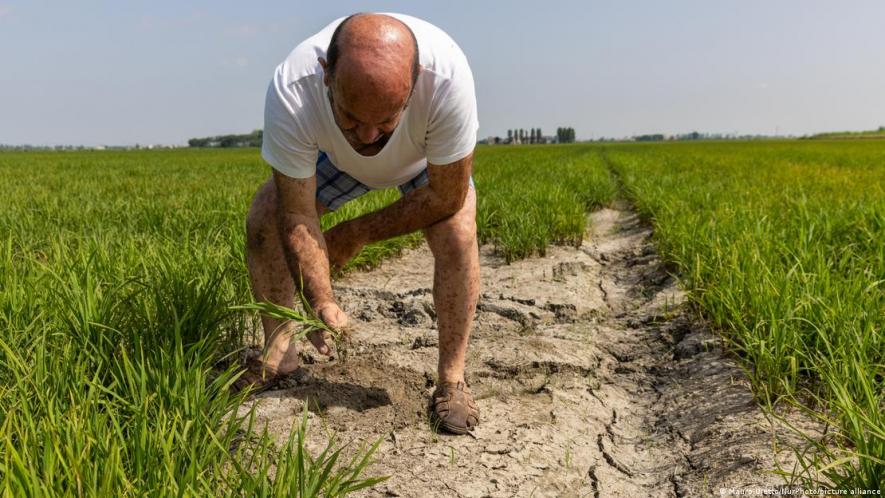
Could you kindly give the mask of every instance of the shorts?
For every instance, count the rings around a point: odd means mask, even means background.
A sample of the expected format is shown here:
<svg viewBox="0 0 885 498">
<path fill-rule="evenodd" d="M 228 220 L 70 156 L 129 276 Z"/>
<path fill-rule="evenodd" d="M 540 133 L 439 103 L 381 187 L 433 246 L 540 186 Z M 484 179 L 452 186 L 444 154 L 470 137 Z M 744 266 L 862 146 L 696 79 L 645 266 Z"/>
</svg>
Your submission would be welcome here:
<svg viewBox="0 0 885 498">
<path fill-rule="evenodd" d="M 317 189 L 317 198 L 329 211 L 334 211 L 346 203 L 372 190 L 378 190 L 368 186 L 344 172 L 337 169 L 325 152 L 320 151 L 318 157 L 316 165 Z M 429 184 L 429 178 L 426 168 L 410 180 L 398 186 L 400 193 L 404 195 L 417 188 Z M 474 187 L 472 176 L 469 180 L 470 186 Z"/>
</svg>

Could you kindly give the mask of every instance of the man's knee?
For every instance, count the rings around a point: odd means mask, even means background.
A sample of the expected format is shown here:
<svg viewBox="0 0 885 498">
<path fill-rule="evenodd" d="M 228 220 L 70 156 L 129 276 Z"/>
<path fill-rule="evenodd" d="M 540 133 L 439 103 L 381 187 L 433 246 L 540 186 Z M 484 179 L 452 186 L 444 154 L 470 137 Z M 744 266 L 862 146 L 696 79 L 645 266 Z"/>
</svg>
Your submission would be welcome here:
<svg viewBox="0 0 885 498">
<path fill-rule="evenodd" d="M 466 249 L 472 248 L 476 242 L 476 225 L 475 218 L 466 216 L 458 218 L 454 217 L 449 219 L 446 228 L 442 235 L 449 244 L 456 247 Z"/>
<path fill-rule="evenodd" d="M 428 228 L 425 233 L 432 250 L 437 257 L 455 257 L 467 251 L 475 250 L 477 243 L 477 230 L 474 212 L 468 205 L 465 209 L 453 216 L 439 222 Z"/>
<path fill-rule="evenodd" d="M 253 201 L 246 219 L 246 242 L 248 250 L 263 250 L 271 242 L 277 240 L 276 225 L 276 208 L 275 189 L 272 181 L 263 185 L 258 191 Z"/>
</svg>

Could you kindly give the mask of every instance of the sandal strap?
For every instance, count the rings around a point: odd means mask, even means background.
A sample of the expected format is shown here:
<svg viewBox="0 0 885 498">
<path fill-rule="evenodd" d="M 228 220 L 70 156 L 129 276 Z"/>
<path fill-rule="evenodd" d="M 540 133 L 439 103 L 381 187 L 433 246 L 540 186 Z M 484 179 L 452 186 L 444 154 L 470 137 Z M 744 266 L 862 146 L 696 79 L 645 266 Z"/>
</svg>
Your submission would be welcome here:
<svg viewBox="0 0 885 498">
<path fill-rule="evenodd" d="M 473 429 L 479 422 L 479 410 L 468 386 L 463 382 L 441 382 L 433 394 L 433 412 L 444 429 L 457 434 L 462 434 Z"/>
</svg>

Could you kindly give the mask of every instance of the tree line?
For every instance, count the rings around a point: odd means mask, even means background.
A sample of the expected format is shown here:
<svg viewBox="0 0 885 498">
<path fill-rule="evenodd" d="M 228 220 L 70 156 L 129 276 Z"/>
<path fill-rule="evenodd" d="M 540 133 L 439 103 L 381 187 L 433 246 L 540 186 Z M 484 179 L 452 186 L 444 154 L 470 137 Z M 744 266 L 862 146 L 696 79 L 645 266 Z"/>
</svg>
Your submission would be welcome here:
<svg viewBox="0 0 885 498">
<path fill-rule="evenodd" d="M 558 143 L 574 143 L 576 139 L 575 138 L 575 132 L 574 128 L 570 127 L 562 127 L 557 129 L 556 135 Z"/>
<path fill-rule="evenodd" d="M 568 127 L 561 127 L 557 129 L 555 137 L 550 137 L 544 136 L 541 128 L 532 128 L 527 130 L 521 128 L 517 129 L 507 129 L 507 138 L 503 140 L 494 136 L 494 143 L 517 144 L 535 144 L 558 143 L 571 143 L 575 142 L 575 132 L 574 128 Z"/>
<path fill-rule="evenodd" d="M 255 130 L 248 134 L 240 134 L 224 135 L 201 138 L 192 138 L 188 140 L 189 147 L 216 148 L 253 147 L 261 147 L 263 134 L 263 130 Z"/>
<path fill-rule="evenodd" d="M 540 128 L 531 128 L 527 134 L 526 129 L 519 129 L 508 129 L 508 134 L 507 143 L 532 144 L 547 143 L 547 140 L 544 136 Z"/>
</svg>

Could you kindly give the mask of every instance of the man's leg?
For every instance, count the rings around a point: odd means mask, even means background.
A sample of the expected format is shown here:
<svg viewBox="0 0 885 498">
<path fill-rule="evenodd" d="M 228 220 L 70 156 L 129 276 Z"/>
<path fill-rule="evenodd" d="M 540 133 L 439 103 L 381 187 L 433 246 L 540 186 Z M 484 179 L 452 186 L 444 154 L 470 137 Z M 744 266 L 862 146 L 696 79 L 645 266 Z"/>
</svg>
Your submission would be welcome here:
<svg viewBox="0 0 885 498">
<path fill-rule="evenodd" d="M 438 373 L 440 382 L 464 382 L 464 375 L 466 350 L 476 308 L 479 290 L 479 259 L 475 217 L 476 213 L 476 194 L 474 189 L 470 188 L 462 208 L 452 216 L 424 229 L 425 236 L 435 260 L 433 295 L 438 320 L 439 336 L 439 354 Z"/>
<path fill-rule="evenodd" d="M 246 258 L 253 294 L 257 301 L 269 301 L 282 306 L 293 307 L 296 289 L 283 252 L 277 224 L 276 188 L 272 177 L 260 187 L 253 200 L 246 222 Z M 262 322 L 265 338 L 265 366 L 282 373 L 287 373 L 297 369 L 299 362 L 296 346 L 290 347 L 290 339 L 297 326 L 291 322 L 286 323 L 263 315 Z M 326 210 L 318 201 L 317 206 L 318 214 L 323 214 Z"/>
</svg>

